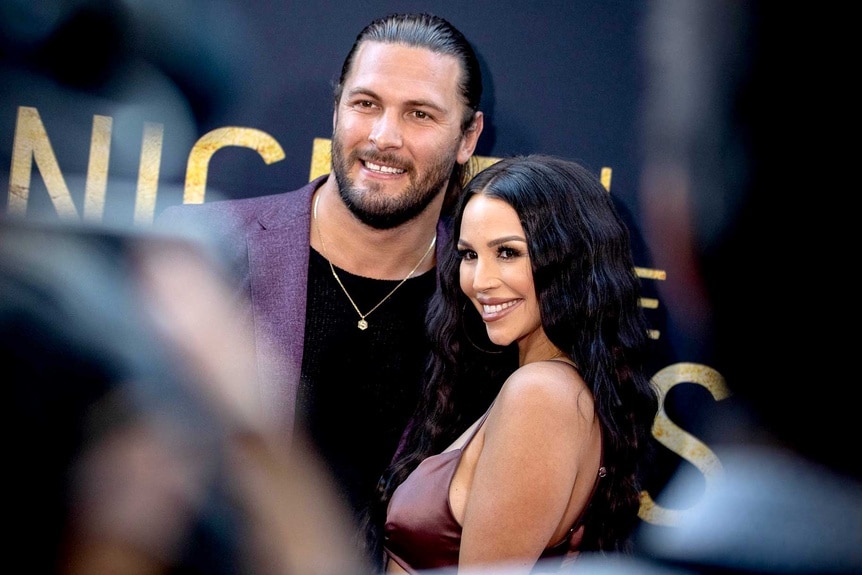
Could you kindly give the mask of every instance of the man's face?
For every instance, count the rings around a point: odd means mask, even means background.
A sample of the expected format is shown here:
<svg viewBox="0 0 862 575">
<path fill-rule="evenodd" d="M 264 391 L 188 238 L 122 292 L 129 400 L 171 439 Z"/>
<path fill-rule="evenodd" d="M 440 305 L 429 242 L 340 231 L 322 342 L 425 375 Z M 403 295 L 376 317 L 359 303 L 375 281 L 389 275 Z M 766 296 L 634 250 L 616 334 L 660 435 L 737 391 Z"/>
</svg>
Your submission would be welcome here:
<svg viewBox="0 0 862 575">
<path fill-rule="evenodd" d="M 375 228 L 388 229 L 409 221 L 425 210 L 444 191 L 455 162 L 464 163 L 472 154 L 481 129 L 481 121 L 474 130 L 462 133 L 461 124 L 465 106 L 460 96 L 459 85 L 461 70 L 458 60 L 452 56 L 436 54 L 427 49 L 365 41 L 358 49 L 333 118 L 332 167 L 342 198 L 348 207 L 361 221 Z"/>
</svg>

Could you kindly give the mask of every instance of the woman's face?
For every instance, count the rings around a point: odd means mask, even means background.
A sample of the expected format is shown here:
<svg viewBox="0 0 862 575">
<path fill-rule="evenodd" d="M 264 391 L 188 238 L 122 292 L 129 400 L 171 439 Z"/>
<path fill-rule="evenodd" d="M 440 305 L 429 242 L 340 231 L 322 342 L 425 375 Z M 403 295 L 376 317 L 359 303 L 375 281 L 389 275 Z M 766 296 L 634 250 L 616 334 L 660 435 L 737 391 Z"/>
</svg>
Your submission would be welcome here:
<svg viewBox="0 0 862 575">
<path fill-rule="evenodd" d="M 468 202 L 463 213 L 458 244 L 460 259 L 460 287 L 471 301 L 485 323 L 489 339 L 495 344 L 505 346 L 517 341 L 522 357 L 533 341 L 546 340 L 542 327 L 525 232 L 514 209 L 505 201 L 476 193 Z"/>
</svg>

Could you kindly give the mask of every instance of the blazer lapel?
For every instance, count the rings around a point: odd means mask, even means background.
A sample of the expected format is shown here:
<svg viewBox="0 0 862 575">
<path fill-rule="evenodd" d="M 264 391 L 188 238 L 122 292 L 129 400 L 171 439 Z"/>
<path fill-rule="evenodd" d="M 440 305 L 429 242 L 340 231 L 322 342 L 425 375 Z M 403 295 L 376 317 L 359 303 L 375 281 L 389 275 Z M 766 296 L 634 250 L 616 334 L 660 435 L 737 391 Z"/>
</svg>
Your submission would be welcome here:
<svg viewBox="0 0 862 575">
<path fill-rule="evenodd" d="M 262 403 L 268 414 L 284 427 L 288 435 L 292 434 L 295 418 L 295 406 L 301 371 L 305 324 L 311 201 L 317 182 L 312 182 L 301 189 L 285 194 L 269 209 L 257 219 L 262 229 L 252 230 L 247 234 L 250 289 Z"/>
</svg>

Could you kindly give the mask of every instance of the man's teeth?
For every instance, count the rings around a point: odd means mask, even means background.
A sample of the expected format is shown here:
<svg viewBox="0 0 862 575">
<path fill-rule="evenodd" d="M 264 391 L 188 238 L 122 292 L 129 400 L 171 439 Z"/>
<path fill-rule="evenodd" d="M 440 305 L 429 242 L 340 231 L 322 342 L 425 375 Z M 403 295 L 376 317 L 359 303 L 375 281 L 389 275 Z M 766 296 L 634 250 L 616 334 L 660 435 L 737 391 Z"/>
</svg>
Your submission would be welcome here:
<svg viewBox="0 0 862 575">
<path fill-rule="evenodd" d="M 371 162 L 366 161 L 365 165 L 368 169 L 382 173 L 393 174 L 400 174 L 405 172 L 405 170 L 397 168 L 375 164 Z"/>
<path fill-rule="evenodd" d="M 483 304 L 484 312 L 488 314 L 493 313 L 499 312 L 516 304 L 518 300 L 514 300 L 500 304 L 492 305 L 487 305 Z"/>
</svg>

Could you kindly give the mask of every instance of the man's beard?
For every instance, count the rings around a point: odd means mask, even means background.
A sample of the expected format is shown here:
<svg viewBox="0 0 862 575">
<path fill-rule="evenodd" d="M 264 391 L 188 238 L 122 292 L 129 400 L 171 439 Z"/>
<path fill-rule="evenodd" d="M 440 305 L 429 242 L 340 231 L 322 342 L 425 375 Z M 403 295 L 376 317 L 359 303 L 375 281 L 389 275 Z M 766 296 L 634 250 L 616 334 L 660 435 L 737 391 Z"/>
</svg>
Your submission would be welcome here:
<svg viewBox="0 0 862 575">
<path fill-rule="evenodd" d="M 359 154 L 355 150 L 345 159 L 337 128 L 333 137 L 331 150 L 332 170 L 338 184 L 340 196 L 347 207 L 361 222 L 376 229 L 391 229 L 413 219 L 426 210 L 438 195 L 445 192 L 443 188 L 451 174 L 455 163 L 456 149 L 447 150 L 434 158 L 430 167 L 424 174 L 416 174 L 412 169 L 412 165 L 405 166 L 396 156 L 385 153 L 371 155 L 366 153 L 366 158 L 375 163 L 407 169 L 410 176 L 410 185 L 397 197 L 382 194 L 380 185 L 372 184 L 366 189 L 357 188 L 348 174 L 350 166 L 359 161 Z"/>
</svg>

